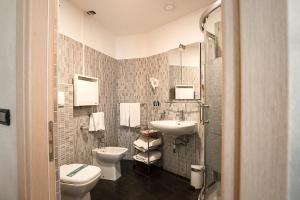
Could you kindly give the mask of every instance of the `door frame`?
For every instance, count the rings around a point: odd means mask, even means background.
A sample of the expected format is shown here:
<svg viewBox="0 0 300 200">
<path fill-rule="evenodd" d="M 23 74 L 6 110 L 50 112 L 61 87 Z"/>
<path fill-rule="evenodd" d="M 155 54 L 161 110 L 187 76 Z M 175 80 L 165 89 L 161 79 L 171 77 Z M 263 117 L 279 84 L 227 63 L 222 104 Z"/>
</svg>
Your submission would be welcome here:
<svg viewBox="0 0 300 200">
<path fill-rule="evenodd" d="M 51 25 L 55 15 L 55 8 L 53 0 L 17 0 L 17 33 L 16 37 L 17 43 L 17 64 L 16 68 L 17 72 L 16 76 L 17 80 L 17 127 L 18 169 L 18 193 L 19 199 L 26 200 L 55 199 L 55 180 L 53 184 L 53 173 L 55 173 L 55 165 L 49 161 L 48 122 L 54 117 L 51 111 L 50 113 L 52 101 L 48 101 L 48 94 L 53 84 L 48 78 L 50 72 L 54 66 L 51 59 L 52 49 L 50 43 L 53 42 L 53 34 Z"/>
<path fill-rule="evenodd" d="M 221 184 L 222 200 L 239 200 L 240 186 L 240 159 L 241 115 L 241 74 L 240 51 L 240 25 L 239 0 L 224 0 L 222 3 L 223 41 L 223 94 L 222 139 L 222 161 Z"/>
<path fill-rule="evenodd" d="M 42 199 L 55 199 L 55 195 L 52 190 L 53 186 L 49 185 L 50 177 L 49 171 L 50 166 L 48 160 L 49 153 L 48 144 L 48 126 L 49 116 L 47 115 L 48 109 L 48 88 L 49 46 L 49 22 L 56 16 L 50 8 L 52 0 L 17 0 L 17 107 L 17 131 L 18 161 L 18 185 L 19 199 L 29 200 Z M 223 200 L 239 200 L 240 159 L 240 117 L 241 97 L 240 84 L 241 80 L 240 67 L 240 58 L 239 11 L 239 0 L 227 0 L 222 2 L 224 61 L 224 79 L 223 120 L 222 130 L 224 137 L 222 137 L 222 196 Z"/>
<path fill-rule="evenodd" d="M 273 199 L 287 200 L 288 182 L 288 125 L 289 121 L 288 116 L 288 87 L 289 77 L 287 40 L 288 1 L 274 0 L 223 0 L 223 33 L 224 55 L 224 76 L 223 125 L 222 152 L 222 200 Z"/>
<path fill-rule="evenodd" d="M 50 199 L 55 198 L 49 182 L 51 170 L 49 166 L 48 131 L 48 122 L 51 118 L 47 115 L 49 107 L 48 94 L 49 89 L 48 70 L 50 65 L 49 58 L 52 53 L 49 47 L 49 35 L 54 33 L 49 31 L 49 24 L 55 15 L 50 7 L 55 0 L 17 0 L 17 97 L 17 137 L 18 159 L 18 183 L 19 199 L 30 200 Z M 223 25 L 224 69 L 223 108 L 222 131 L 222 200 L 239 200 L 241 192 L 241 153 L 241 140 L 246 136 L 255 142 L 254 138 L 244 134 L 241 138 L 241 131 L 247 122 L 240 120 L 245 111 L 241 103 L 242 96 L 242 86 L 247 84 L 256 86 L 256 90 L 262 92 L 267 87 L 261 88 L 254 84 L 253 80 L 241 80 L 241 74 L 245 72 L 245 66 L 241 66 L 241 56 L 245 56 L 241 50 L 241 35 L 240 22 L 241 16 L 251 18 L 257 12 L 258 0 L 249 4 L 250 0 L 246 1 L 234 0 L 224 0 L 222 4 Z M 267 98 L 276 98 L 280 103 L 284 103 L 283 98 L 277 94 L 274 86 L 283 86 L 286 90 L 287 75 L 285 70 L 284 77 L 267 77 L 274 90 L 269 92 Z M 284 112 L 284 117 L 276 127 L 275 122 L 269 124 L 268 136 L 273 138 L 277 135 L 286 140 L 287 130 L 283 126 L 289 121 Z M 273 146 L 261 149 L 269 156 L 269 164 L 276 164 L 278 159 L 283 160 L 282 165 L 286 168 L 287 156 L 285 152 L 274 160 Z M 270 33 L 286 32 L 285 28 L 275 26 L 266 26 L 263 30 Z M 264 121 L 267 117 L 271 117 L 275 113 L 267 112 L 271 116 L 258 115 L 259 119 L 251 113 L 249 119 L 255 126 L 254 119 Z M 266 7 L 267 11 L 277 7 L 276 2 L 283 2 L 279 0 L 274 2 L 270 0 L 266 0 L 272 7 Z M 288 69 L 281 63 L 273 63 L 270 58 L 270 62 L 277 69 Z M 258 177 L 264 179 L 267 175 L 271 183 L 275 170 L 266 172 L 265 177 Z M 240 3 L 251 12 L 245 14 L 240 12 Z M 260 98 L 260 105 L 267 105 L 269 100 Z M 256 34 L 252 39 L 255 43 L 260 35 Z M 287 12 L 284 7 L 280 7 L 282 12 L 283 16 Z M 288 176 L 284 170 L 280 173 L 281 177 Z M 261 189 L 257 187 L 250 192 L 256 192 Z M 264 76 L 263 69 L 256 69 L 255 73 L 262 71 Z M 268 192 L 283 192 L 280 190 L 271 190 Z M 253 156 L 249 162 L 258 160 Z M 287 49 L 282 49 L 285 57 Z M 258 65 L 266 61 L 261 59 Z M 251 187 L 251 183 L 243 187 Z M 267 18 L 271 23 L 273 18 Z M 280 135 L 277 130 L 283 130 Z M 286 192 L 285 185 L 282 191 Z M 259 22 L 265 19 L 259 18 Z M 273 134 L 269 133 L 272 128 Z M 256 151 L 254 155 L 261 152 Z M 255 128 L 254 133 L 258 134 Z M 286 19 L 281 18 L 281 22 Z"/>
</svg>

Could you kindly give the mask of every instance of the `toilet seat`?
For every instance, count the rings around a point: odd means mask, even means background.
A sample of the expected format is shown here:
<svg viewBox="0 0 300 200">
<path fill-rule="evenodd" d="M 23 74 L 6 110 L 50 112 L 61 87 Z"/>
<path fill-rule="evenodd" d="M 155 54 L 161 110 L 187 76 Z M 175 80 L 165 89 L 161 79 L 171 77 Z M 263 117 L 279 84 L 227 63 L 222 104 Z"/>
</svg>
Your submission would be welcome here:
<svg viewBox="0 0 300 200">
<path fill-rule="evenodd" d="M 101 175 L 101 169 L 98 167 L 89 165 L 81 170 L 71 177 L 67 176 L 67 175 L 81 166 L 83 165 L 81 164 L 70 164 L 68 165 L 62 165 L 60 168 L 60 178 L 61 182 L 71 184 L 84 184 L 89 182 Z"/>
</svg>

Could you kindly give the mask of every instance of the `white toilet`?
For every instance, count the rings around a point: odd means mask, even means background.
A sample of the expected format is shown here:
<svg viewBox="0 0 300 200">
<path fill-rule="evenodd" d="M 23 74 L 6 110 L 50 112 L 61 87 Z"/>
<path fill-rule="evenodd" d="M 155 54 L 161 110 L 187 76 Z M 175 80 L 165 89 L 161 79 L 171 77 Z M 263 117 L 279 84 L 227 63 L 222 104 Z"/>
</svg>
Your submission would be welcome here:
<svg viewBox="0 0 300 200">
<path fill-rule="evenodd" d="M 120 161 L 125 155 L 125 154 L 128 150 L 127 148 L 117 147 L 104 147 L 102 148 L 97 148 L 93 150 L 93 165 L 97 166 L 101 168 L 101 179 L 112 180 L 114 181 L 118 179 L 121 175 Z"/>
<path fill-rule="evenodd" d="M 101 170 L 99 167 L 95 166 L 87 165 L 88 166 L 82 168 L 83 164 L 70 164 L 68 165 L 64 165 L 60 167 L 60 171 L 61 191 L 61 199 L 64 200 L 91 200 L 90 193 L 90 192 L 94 187 L 97 183 L 100 178 L 101 174 Z M 70 177 L 70 175 L 73 171 L 74 175 Z M 78 170 L 77 172 L 75 171 L 74 173 L 74 170 Z"/>
</svg>

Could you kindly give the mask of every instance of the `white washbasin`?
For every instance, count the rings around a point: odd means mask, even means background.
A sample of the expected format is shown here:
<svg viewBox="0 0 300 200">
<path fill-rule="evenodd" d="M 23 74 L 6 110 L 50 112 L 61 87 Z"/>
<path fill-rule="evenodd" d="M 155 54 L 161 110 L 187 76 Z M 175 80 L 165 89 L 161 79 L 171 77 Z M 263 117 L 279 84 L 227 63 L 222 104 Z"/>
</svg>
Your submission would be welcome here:
<svg viewBox="0 0 300 200">
<path fill-rule="evenodd" d="M 152 127 L 162 132 L 162 133 L 174 136 L 188 135 L 193 134 L 196 132 L 197 122 L 193 121 L 187 121 L 169 120 L 162 120 L 158 121 L 151 121 L 150 124 Z"/>
</svg>

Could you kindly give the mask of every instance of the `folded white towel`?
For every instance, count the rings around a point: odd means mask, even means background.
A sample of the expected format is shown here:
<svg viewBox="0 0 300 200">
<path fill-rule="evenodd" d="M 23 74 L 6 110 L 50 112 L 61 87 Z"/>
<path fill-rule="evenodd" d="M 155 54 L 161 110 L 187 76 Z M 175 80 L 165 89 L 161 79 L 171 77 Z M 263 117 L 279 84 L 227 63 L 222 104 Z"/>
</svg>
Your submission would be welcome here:
<svg viewBox="0 0 300 200">
<path fill-rule="evenodd" d="M 135 127 L 140 126 L 140 103 L 130 103 L 129 110 L 130 127 Z"/>
<path fill-rule="evenodd" d="M 147 150 L 143 148 L 139 147 L 135 145 L 133 146 L 138 150 L 142 152 L 146 152 Z"/>
<path fill-rule="evenodd" d="M 148 150 L 148 138 L 144 136 L 140 136 L 137 140 L 133 142 L 136 147 L 141 148 L 145 150 Z M 161 144 L 162 142 L 161 138 L 149 138 L 149 148 L 157 146 Z"/>
<path fill-rule="evenodd" d="M 129 126 L 129 118 L 130 114 L 129 112 L 130 108 L 129 104 L 130 105 L 129 103 L 120 103 L 120 125 L 123 126 Z"/>
<path fill-rule="evenodd" d="M 156 161 L 160 159 L 162 155 L 160 151 L 150 151 L 149 154 L 149 162 L 148 159 L 148 152 L 142 152 L 138 154 L 133 156 L 134 159 L 145 163 L 148 164 L 152 162 Z"/>
<path fill-rule="evenodd" d="M 99 112 L 95 113 L 92 113 L 90 117 L 89 131 L 94 131 L 105 130 L 104 113 L 105 112 Z"/>
</svg>

